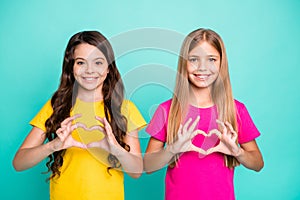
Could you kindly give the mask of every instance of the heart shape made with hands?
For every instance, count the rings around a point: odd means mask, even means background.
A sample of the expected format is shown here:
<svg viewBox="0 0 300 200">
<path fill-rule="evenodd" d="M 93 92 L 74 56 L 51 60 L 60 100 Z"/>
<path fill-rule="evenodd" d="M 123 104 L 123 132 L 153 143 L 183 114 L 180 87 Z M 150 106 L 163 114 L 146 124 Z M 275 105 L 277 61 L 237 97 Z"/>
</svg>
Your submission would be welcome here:
<svg viewBox="0 0 300 200">
<path fill-rule="evenodd" d="M 204 136 L 204 140 L 201 146 L 203 146 L 208 138 L 213 137 L 211 136 L 216 135 L 217 137 L 213 143 L 214 144 L 210 144 L 208 148 L 206 148 L 206 150 L 201 147 L 196 146 L 195 144 L 191 143 L 190 151 L 194 151 L 204 155 L 207 155 L 212 152 L 212 150 L 216 147 L 213 145 L 215 145 L 221 136 L 222 135 L 220 131 L 217 129 L 212 129 L 207 133 L 201 130 L 196 130 L 195 132 L 195 136 L 193 137 L 194 139 L 197 135 L 201 135 Z M 219 145 L 218 143 L 217 147 Z"/>
<path fill-rule="evenodd" d="M 93 125 L 89 127 L 84 123 L 82 122 L 76 122 L 75 124 L 76 126 L 72 133 L 72 137 L 76 140 L 86 145 L 103 140 L 106 136 L 106 134 L 104 128 L 100 125 Z M 110 164 L 107 159 L 107 158 L 109 154 L 108 152 L 100 148 L 96 148 L 88 147 L 87 150 L 90 154 L 92 156 L 98 161 L 108 167 Z"/>
<path fill-rule="evenodd" d="M 105 133 L 104 128 L 103 128 L 99 125 L 94 125 L 90 127 L 87 127 L 87 125 L 81 122 L 77 122 L 76 124 L 75 122 L 76 127 L 73 131 L 72 136 L 75 140 L 79 141 L 85 144 L 89 144 L 89 143 L 102 140 L 105 136 L 104 131 Z"/>
</svg>

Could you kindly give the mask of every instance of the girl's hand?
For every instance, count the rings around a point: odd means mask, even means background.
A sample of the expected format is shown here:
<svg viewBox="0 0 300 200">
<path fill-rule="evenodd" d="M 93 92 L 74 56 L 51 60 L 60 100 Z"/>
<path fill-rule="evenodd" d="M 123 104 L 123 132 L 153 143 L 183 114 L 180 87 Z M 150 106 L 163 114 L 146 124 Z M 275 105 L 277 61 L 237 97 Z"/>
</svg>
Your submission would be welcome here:
<svg viewBox="0 0 300 200">
<path fill-rule="evenodd" d="M 215 152 L 218 152 L 223 153 L 229 155 L 235 156 L 239 156 L 241 154 L 242 150 L 243 149 L 239 147 L 236 142 L 238 136 L 236 132 L 233 128 L 231 124 L 228 122 L 224 122 L 217 120 L 217 123 L 220 124 L 223 129 L 221 134 L 218 135 L 220 142 L 217 146 L 212 148 L 208 150 L 207 151 L 208 154 Z"/>
<path fill-rule="evenodd" d="M 80 127 L 85 129 L 85 125 L 81 123 L 77 123 L 72 125 L 73 120 L 74 120 L 82 116 L 79 114 L 78 114 L 71 117 L 66 118 L 61 124 L 61 126 L 56 132 L 57 136 L 52 142 L 52 150 L 54 151 L 58 151 L 64 149 L 66 149 L 72 147 L 86 148 L 86 145 L 82 143 L 75 140 L 71 135 L 72 131 Z"/>
<path fill-rule="evenodd" d="M 168 145 L 166 149 L 170 152 L 175 155 L 176 154 L 194 150 L 193 149 L 192 140 L 197 134 L 197 131 L 195 131 L 196 126 L 198 123 L 200 119 L 200 116 L 197 116 L 197 117 L 194 121 L 190 127 L 189 126 L 192 120 L 191 118 L 183 125 L 185 126 L 180 125 L 180 126 L 177 133 L 177 140 L 173 143 Z"/>
<path fill-rule="evenodd" d="M 95 147 L 104 149 L 105 150 L 116 156 L 118 156 L 120 152 L 125 151 L 126 151 L 117 141 L 114 135 L 111 127 L 106 118 L 101 118 L 97 116 L 96 115 L 96 119 L 100 121 L 104 126 L 105 127 L 98 126 L 94 126 L 94 129 L 97 129 L 102 132 L 106 135 L 105 138 L 99 141 L 89 143 L 87 146 L 89 148 Z"/>
</svg>

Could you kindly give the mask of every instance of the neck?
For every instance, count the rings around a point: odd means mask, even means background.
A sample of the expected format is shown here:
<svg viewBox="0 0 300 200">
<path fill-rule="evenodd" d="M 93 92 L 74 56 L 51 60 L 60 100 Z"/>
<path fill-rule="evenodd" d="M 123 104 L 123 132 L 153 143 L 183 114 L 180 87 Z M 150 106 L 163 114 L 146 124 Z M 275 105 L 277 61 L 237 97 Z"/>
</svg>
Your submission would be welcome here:
<svg viewBox="0 0 300 200">
<path fill-rule="evenodd" d="M 97 89 L 97 90 L 90 91 L 81 89 L 78 89 L 78 93 L 77 98 L 78 98 L 83 101 L 86 102 L 94 102 L 103 100 L 103 97 L 102 90 Z"/>
<path fill-rule="evenodd" d="M 210 107 L 214 105 L 211 95 L 211 90 L 209 87 L 205 88 L 200 88 L 190 87 L 189 98 L 189 103 L 194 106 L 199 107 L 205 108 L 206 107 Z"/>
</svg>

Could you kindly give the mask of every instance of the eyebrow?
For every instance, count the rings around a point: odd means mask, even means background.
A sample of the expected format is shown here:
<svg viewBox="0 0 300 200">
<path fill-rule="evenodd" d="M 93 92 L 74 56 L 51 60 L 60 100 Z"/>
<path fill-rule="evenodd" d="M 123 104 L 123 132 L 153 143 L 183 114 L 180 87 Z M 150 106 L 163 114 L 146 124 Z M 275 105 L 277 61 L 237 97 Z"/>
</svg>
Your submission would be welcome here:
<svg viewBox="0 0 300 200">
<path fill-rule="evenodd" d="M 93 59 L 93 61 L 100 59 L 105 61 L 105 58 L 101 57 L 96 57 L 98 58 Z M 87 60 L 84 58 L 80 57 L 76 57 L 75 60 L 82 59 L 83 60 Z"/>
<path fill-rule="evenodd" d="M 220 56 L 216 55 L 206 55 L 206 57 L 214 57 L 218 58 Z M 187 57 L 197 57 L 198 58 L 203 56 L 194 55 L 190 55 Z"/>
</svg>

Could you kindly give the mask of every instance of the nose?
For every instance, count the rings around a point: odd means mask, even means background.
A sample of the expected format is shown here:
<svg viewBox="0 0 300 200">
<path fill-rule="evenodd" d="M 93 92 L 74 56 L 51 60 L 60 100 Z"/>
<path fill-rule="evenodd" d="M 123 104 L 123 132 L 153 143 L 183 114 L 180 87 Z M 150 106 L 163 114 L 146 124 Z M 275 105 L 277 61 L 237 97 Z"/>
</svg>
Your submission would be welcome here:
<svg viewBox="0 0 300 200">
<path fill-rule="evenodd" d="M 93 73 L 93 68 L 92 64 L 88 63 L 87 63 L 85 72 L 88 73 Z"/>
<path fill-rule="evenodd" d="M 206 69 L 206 64 L 204 60 L 199 60 L 199 62 L 197 64 L 197 70 L 201 71 L 205 71 L 207 68 Z"/>
</svg>

